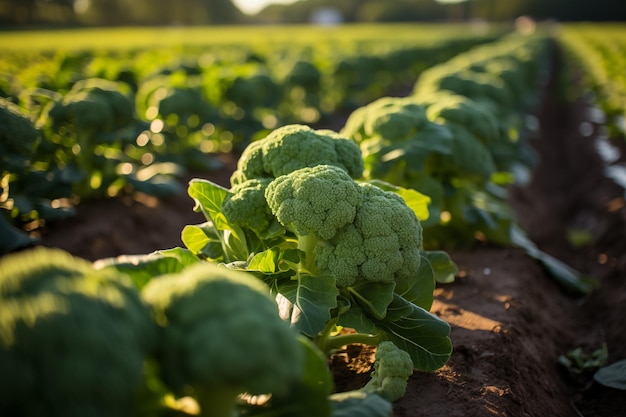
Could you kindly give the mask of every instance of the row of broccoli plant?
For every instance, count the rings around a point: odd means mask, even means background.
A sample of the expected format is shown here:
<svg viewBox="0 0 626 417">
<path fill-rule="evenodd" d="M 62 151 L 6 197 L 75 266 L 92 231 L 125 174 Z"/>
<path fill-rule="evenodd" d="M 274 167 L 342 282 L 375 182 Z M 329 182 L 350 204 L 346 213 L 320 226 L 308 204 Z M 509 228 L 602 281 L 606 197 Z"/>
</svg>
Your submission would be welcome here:
<svg viewBox="0 0 626 417">
<path fill-rule="evenodd" d="M 72 207 L 81 199 L 109 197 L 132 191 L 160 197 L 183 191 L 177 180 L 187 171 L 209 171 L 221 167 L 214 154 L 244 147 L 249 141 L 281 123 L 294 120 L 312 122 L 340 107 L 334 94 L 348 96 L 360 90 L 359 102 L 392 87 L 392 80 L 407 80 L 407 73 L 445 59 L 467 46 L 488 41 L 497 35 L 443 41 L 434 45 L 399 47 L 386 52 L 388 59 L 376 56 L 348 57 L 333 49 L 332 53 L 340 62 L 334 70 L 324 60 L 323 48 L 311 50 L 301 56 L 302 48 L 288 45 L 275 57 L 244 47 L 234 57 L 217 48 L 202 51 L 190 50 L 174 61 L 172 53 L 137 51 L 126 54 L 60 53 L 50 57 L 13 58 L 17 63 L 29 59 L 35 64 L 19 68 L 5 64 L 17 74 L 8 74 L 0 85 L 0 94 L 8 97 L 0 101 L 1 132 L 0 189 L 0 255 L 32 243 L 28 232 L 49 221 L 73 214 Z"/>
<path fill-rule="evenodd" d="M 436 281 L 451 281 L 457 268 L 445 252 L 423 250 L 421 220 L 428 217 L 428 197 L 378 180 L 364 181 L 362 156 L 358 144 L 329 130 L 314 130 L 304 125 L 287 125 L 250 144 L 240 157 L 230 190 L 204 179 L 191 180 L 188 191 L 207 220 L 204 224 L 186 226 L 181 235 L 186 248 L 177 247 L 149 254 L 100 260 L 93 265 L 57 250 L 39 248 L 4 257 L 0 263 L 0 295 L 3 306 L 0 323 L 0 362 L 7 371 L 0 376 L 0 411 L 13 415 L 35 415 L 43 409 L 51 415 L 76 415 L 91 411 L 104 415 L 169 415 L 173 412 L 211 416 L 392 416 L 392 402 L 402 398 L 414 369 L 432 371 L 444 365 L 451 354 L 450 325 L 429 312 Z M 371 381 L 356 391 L 336 392 L 328 358 L 344 346 L 356 343 L 377 346 Z"/>
<path fill-rule="evenodd" d="M 612 138 L 619 138 L 623 140 L 626 135 L 626 80 L 623 74 L 623 69 L 626 64 L 626 32 L 622 25 L 572 24 L 561 27 L 557 37 L 563 45 L 568 61 L 581 73 L 571 74 L 582 79 L 584 88 L 582 94 L 589 96 L 597 108 L 591 118 L 594 122 L 603 124 L 607 130 L 606 135 Z"/>
<path fill-rule="evenodd" d="M 431 198 L 431 217 L 423 223 L 425 231 L 424 246 L 428 248 L 467 248 L 479 241 L 506 246 L 515 245 L 523 248 L 532 256 L 540 260 L 568 290 L 585 293 L 592 289 L 578 272 L 538 249 L 525 235 L 516 222 L 514 214 L 507 200 L 507 187 L 514 183 L 521 185 L 529 178 L 535 158 L 526 138 L 529 132 L 536 127 L 528 117 L 540 100 L 542 87 L 548 76 L 552 39 L 543 34 L 527 35 L 511 34 L 494 43 L 476 47 L 422 73 L 408 97 L 384 97 L 354 111 L 340 133 L 358 143 L 364 155 L 365 177 L 380 179 L 408 189 L 415 189 Z"/>
</svg>

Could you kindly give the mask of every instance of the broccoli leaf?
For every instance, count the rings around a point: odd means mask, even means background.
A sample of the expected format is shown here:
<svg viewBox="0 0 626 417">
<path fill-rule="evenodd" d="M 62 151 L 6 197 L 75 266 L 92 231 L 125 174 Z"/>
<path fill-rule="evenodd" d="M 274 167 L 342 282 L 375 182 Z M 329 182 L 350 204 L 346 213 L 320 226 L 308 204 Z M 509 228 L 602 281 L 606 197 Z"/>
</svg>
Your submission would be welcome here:
<svg viewBox="0 0 626 417">
<path fill-rule="evenodd" d="M 434 250 L 432 251 L 426 251 L 422 252 L 422 259 L 427 258 L 433 270 L 435 282 L 445 284 L 454 282 L 456 274 L 458 273 L 458 267 L 452 260 L 447 252 Z M 425 307 L 413 301 L 415 304 Z"/>
<path fill-rule="evenodd" d="M 406 300 L 424 309 L 429 310 L 433 301 L 433 294 L 435 287 L 435 272 L 429 258 L 422 253 L 419 269 L 413 279 L 409 280 L 396 281 L 396 285 L 395 292 Z"/>
<path fill-rule="evenodd" d="M 335 285 L 335 281 L 334 277 L 328 275 L 320 276 L 313 276 L 306 274 L 299 274 L 298 278 L 293 280 L 284 280 L 275 283 L 275 291 L 286 299 L 290 304 L 288 311 L 280 314 L 284 319 L 288 319 L 298 331 L 308 336 L 313 337 L 325 328 L 326 324 L 331 318 L 330 310 L 337 306 L 337 301 L 338 291 Z"/>
<path fill-rule="evenodd" d="M 206 259 L 220 261 L 224 259 L 223 248 L 215 227 L 211 222 L 206 222 L 199 225 L 188 225 L 184 227 L 181 236 L 182 241 L 189 250 L 200 257 Z"/>
<path fill-rule="evenodd" d="M 362 280 L 347 289 L 352 299 L 365 310 L 375 318 L 381 320 L 386 316 L 387 309 L 393 298 L 393 293 L 395 285 L 395 282 L 385 283 L 370 282 Z"/>
<path fill-rule="evenodd" d="M 613 388 L 622 390 L 626 390 L 626 359 L 623 359 L 612 364 L 601 368 L 594 374 L 594 380 L 602 385 Z"/>
<path fill-rule="evenodd" d="M 452 345 L 449 337 L 450 325 L 433 314 L 395 294 L 384 321 L 377 321 L 376 325 L 383 330 L 383 338 L 392 341 L 400 348 L 408 352 L 416 368 L 425 371 L 436 370 L 443 366 L 450 357 L 452 350 Z"/>
<path fill-rule="evenodd" d="M 226 218 L 222 212 L 221 207 L 223 201 L 229 193 L 228 190 L 210 181 L 196 178 L 190 181 L 188 190 L 188 194 L 195 200 L 196 204 L 194 210 L 202 212 L 208 220 L 212 221 L 219 230 L 230 230 L 231 228 Z"/>
</svg>

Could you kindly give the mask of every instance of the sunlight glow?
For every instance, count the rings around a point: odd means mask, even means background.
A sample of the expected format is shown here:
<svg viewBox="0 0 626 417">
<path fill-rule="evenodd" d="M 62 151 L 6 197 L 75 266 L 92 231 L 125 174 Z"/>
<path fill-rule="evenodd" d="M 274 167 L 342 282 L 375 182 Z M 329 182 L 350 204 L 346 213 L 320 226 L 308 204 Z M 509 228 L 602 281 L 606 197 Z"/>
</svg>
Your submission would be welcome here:
<svg viewBox="0 0 626 417">
<path fill-rule="evenodd" d="M 298 0 L 233 0 L 233 2 L 242 12 L 250 15 L 254 15 L 270 4 L 289 4 L 293 3 Z"/>
</svg>

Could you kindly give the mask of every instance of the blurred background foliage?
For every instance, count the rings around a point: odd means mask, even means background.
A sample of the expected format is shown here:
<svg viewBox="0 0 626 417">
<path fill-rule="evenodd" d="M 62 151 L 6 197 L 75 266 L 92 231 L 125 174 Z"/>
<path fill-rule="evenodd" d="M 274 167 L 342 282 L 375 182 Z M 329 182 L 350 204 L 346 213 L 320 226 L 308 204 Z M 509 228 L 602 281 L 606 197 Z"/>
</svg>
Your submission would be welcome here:
<svg viewBox="0 0 626 417">
<path fill-rule="evenodd" d="M 626 19 L 626 10 L 622 1 L 608 0 L 438 0 L 301 0 L 288 4 L 270 4 L 254 15 L 245 14 L 230 0 L 6 0 L 0 0 L 0 29 L 30 28 L 38 26 L 111 26 L 134 25 L 191 25 L 308 23 L 320 18 L 320 12 L 332 12 L 336 20 L 343 22 L 387 22 L 483 20 L 494 21 L 511 20 L 523 14 L 539 20 L 552 19 L 563 21 L 622 21 Z"/>
</svg>

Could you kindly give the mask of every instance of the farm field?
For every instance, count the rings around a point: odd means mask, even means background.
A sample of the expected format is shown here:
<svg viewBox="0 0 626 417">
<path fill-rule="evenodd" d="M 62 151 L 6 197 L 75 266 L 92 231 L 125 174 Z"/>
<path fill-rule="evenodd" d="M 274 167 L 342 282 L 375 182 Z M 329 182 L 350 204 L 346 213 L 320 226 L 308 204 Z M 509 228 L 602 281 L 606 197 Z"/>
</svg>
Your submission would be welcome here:
<svg viewBox="0 0 626 417">
<path fill-rule="evenodd" d="M 445 250 L 457 267 L 453 282 L 437 282 L 430 312 L 450 325 L 451 354 L 446 364 L 435 370 L 416 370 L 409 379 L 405 395 L 393 403 L 393 417 L 446 416 L 555 416 L 616 417 L 623 414 L 626 391 L 604 386 L 592 380 L 593 365 L 588 369 L 567 368 L 559 361 L 577 347 L 590 355 L 605 346 L 608 352 L 604 365 L 626 359 L 626 211 L 624 188 L 606 175 L 608 162 L 597 149 L 610 138 L 615 155 L 609 163 L 618 167 L 626 158 L 617 151 L 626 149 L 622 137 L 597 116 L 599 103 L 592 98 L 584 65 L 575 64 L 565 45 L 558 41 L 561 31 L 551 32 L 557 42 L 538 47 L 542 71 L 525 70 L 542 74 L 538 83 L 526 84 L 521 90 L 536 88 L 524 101 L 523 116 L 504 122 L 519 134 L 537 160 L 527 166 L 528 181 L 507 182 L 503 202 L 510 206 L 513 218 L 542 252 L 555 257 L 596 283 L 587 293 L 564 287 L 536 257 L 527 255 L 527 247 L 511 244 L 497 232 L 490 233 L 480 221 L 473 225 L 468 243 L 462 226 L 447 228 L 424 222 L 424 239 L 443 229 L 443 239 L 428 241 L 433 248 Z M 90 261 L 184 246 L 181 230 L 206 221 L 204 214 L 193 211 L 194 201 L 187 193 L 188 181 L 201 177 L 227 188 L 248 139 L 260 139 L 283 124 L 304 123 L 319 129 L 347 132 L 350 116 L 391 91 L 395 98 L 414 94 L 411 76 L 403 72 L 400 84 L 390 84 L 386 68 L 380 72 L 383 83 L 352 102 L 350 92 L 332 96 L 333 87 L 324 83 L 314 104 L 277 99 L 274 105 L 305 110 L 294 113 L 270 114 L 272 103 L 265 104 L 260 116 L 252 121 L 250 130 L 239 132 L 228 123 L 212 125 L 217 134 L 190 142 L 210 150 L 211 159 L 190 167 L 189 160 L 168 157 L 165 147 L 150 150 L 157 162 L 173 162 L 187 169 L 175 172 L 164 195 L 133 181 L 130 188 L 114 177 L 106 187 L 95 187 L 92 179 L 69 216 L 39 223 L 34 232 L 40 246 L 58 248 Z M 359 389 L 369 380 L 374 354 L 371 348 L 353 345 L 333 356 L 329 362 L 338 392 Z M 439 26 L 427 34 L 447 33 L 448 42 L 439 40 L 441 57 L 424 65 L 414 62 L 415 80 L 437 64 L 445 75 L 445 65 L 463 52 L 499 41 L 501 33 L 487 40 L 484 33 L 476 36 L 476 44 L 458 44 L 459 34 Z M 374 43 L 346 41 L 349 58 L 370 50 L 373 56 L 388 56 L 390 42 L 397 40 L 396 46 L 432 45 L 426 36 L 391 35 Z M 1 69 L 16 78 L 1 85 L 5 95 L 19 97 L 20 89 L 38 74 L 18 73 L 12 63 Z M 311 48 L 307 55 L 322 63 L 322 79 L 332 80 L 328 50 Z M 167 115 L 144 118 L 141 132 L 167 137 L 167 128 L 154 130 L 154 120 L 167 120 Z M 193 71 L 187 71 L 183 82 L 175 81 L 171 71 L 156 79 L 181 87 L 193 79 Z M 133 174 L 147 161 L 129 156 L 120 163 L 133 164 Z M 510 218 L 496 210 L 484 210 L 510 228 Z M 107 74 L 122 79 L 123 71 L 110 73 L 91 65 L 91 74 Z M 170 53 L 154 55 L 165 67 L 171 57 Z M 474 171 L 461 171 L 458 178 L 469 179 L 479 175 Z M 59 68 L 48 59 L 40 59 L 41 67 Z M 218 49 L 224 61 L 240 59 Z M 445 201 L 440 208 L 443 213 L 454 211 Z M 153 42 L 149 33 L 138 50 Z M 419 103 L 428 109 L 434 105 L 425 99 Z M 12 62 L 19 64 L 25 55 L 41 53 L 31 51 Z M 184 136 L 174 127 L 172 138 Z M 211 104 L 222 103 L 216 94 Z M 430 212 L 438 208 L 435 198 Z M 234 120 L 249 120 L 239 114 Z M 265 57 L 262 47 L 255 53 Z M 300 43 L 309 42 L 303 33 Z M 43 86 L 55 85 L 46 79 Z M 292 59 L 294 52 L 283 52 Z M 270 58 L 262 62 L 278 63 Z"/>
</svg>

